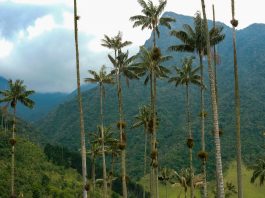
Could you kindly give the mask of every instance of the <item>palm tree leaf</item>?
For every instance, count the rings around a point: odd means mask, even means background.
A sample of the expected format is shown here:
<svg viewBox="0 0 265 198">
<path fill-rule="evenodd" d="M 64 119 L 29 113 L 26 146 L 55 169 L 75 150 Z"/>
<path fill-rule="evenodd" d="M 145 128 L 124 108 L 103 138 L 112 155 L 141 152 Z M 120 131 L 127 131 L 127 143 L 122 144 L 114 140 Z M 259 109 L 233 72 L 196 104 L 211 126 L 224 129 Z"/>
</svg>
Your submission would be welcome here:
<svg viewBox="0 0 265 198">
<path fill-rule="evenodd" d="M 166 17 L 161 17 L 159 21 L 159 24 L 164 26 L 168 28 L 168 29 L 172 29 L 171 28 L 170 22 L 175 22 L 176 20 L 172 18 Z"/>
<path fill-rule="evenodd" d="M 162 14 L 163 10 L 164 10 L 167 3 L 167 1 L 165 0 L 159 0 L 159 4 L 155 13 L 156 16 L 158 16 Z"/>
</svg>

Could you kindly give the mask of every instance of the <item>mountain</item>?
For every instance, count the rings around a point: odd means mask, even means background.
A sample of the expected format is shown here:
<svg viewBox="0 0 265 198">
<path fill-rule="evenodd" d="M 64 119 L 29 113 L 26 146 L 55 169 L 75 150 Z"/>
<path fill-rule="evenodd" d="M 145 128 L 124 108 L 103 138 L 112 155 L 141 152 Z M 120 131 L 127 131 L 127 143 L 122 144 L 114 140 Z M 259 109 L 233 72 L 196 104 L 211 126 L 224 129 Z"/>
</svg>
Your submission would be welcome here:
<svg viewBox="0 0 265 198">
<path fill-rule="evenodd" d="M 30 97 L 35 103 L 35 105 L 33 109 L 29 109 L 19 104 L 17 108 L 17 115 L 25 120 L 30 122 L 34 122 L 42 119 L 49 112 L 57 106 L 68 100 L 73 99 L 76 95 L 77 90 L 74 90 L 71 94 L 65 93 L 56 92 L 52 93 L 40 93 L 36 92 Z M 8 82 L 5 78 L 1 77 L 0 78 L 0 90 L 3 90 L 8 88 Z M 81 91 L 87 91 L 95 87 L 95 85 L 91 84 L 86 84 L 81 86 Z"/>
<path fill-rule="evenodd" d="M 265 116 L 265 104 L 264 100 L 265 94 L 265 59 L 264 55 L 265 49 L 265 24 L 254 24 L 237 32 L 237 37 L 241 109 L 242 152 L 245 163 L 249 163 L 263 151 L 258 147 L 264 143 L 261 135 L 265 128 L 265 124 L 263 119 Z M 186 124 L 184 90 L 182 87 L 176 89 L 172 84 L 168 84 L 167 81 L 159 81 L 157 85 L 159 126 L 157 137 L 158 141 L 160 167 L 167 166 L 177 170 L 188 165 L 188 150 L 186 147 Z M 235 148 L 234 89 L 232 43 L 232 29 L 221 23 L 217 24 L 224 26 L 225 39 L 217 48 L 218 53 L 221 58 L 221 64 L 217 67 L 218 79 L 219 111 L 220 123 L 223 133 L 221 139 L 222 157 L 225 168 L 230 161 L 235 159 Z M 142 174 L 143 164 L 144 137 L 142 129 L 131 129 L 133 118 L 137 113 L 140 105 L 149 103 L 149 91 L 148 86 L 143 86 L 143 80 L 131 81 L 128 89 L 123 83 L 124 111 L 127 123 L 127 155 L 129 175 L 135 178 L 139 178 Z M 37 123 L 38 128 L 48 142 L 64 145 L 74 150 L 78 150 L 80 142 L 79 132 L 78 107 L 76 100 L 69 100 L 62 104 L 55 110 L 49 113 L 44 119 Z M 93 89 L 82 94 L 83 99 L 85 118 L 85 128 L 87 133 L 96 130 L 96 126 L 99 122 L 99 95 L 98 89 Z M 199 88 L 194 87 L 191 94 L 192 114 L 192 127 L 195 141 L 194 160 L 196 169 L 200 171 L 200 162 L 196 155 L 200 148 Z M 105 100 L 105 114 L 104 116 L 106 125 L 112 125 L 114 131 L 117 135 L 116 123 L 118 119 L 116 86 L 107 86 Z M 209 89 L 207 89 L 205 102 L 208 113 L 206 120 L 206 134 L 207 150 L 209 153 L 209 161 L 207 165 L 210 170 L 209 176 L 213 179 L 214 173 L 214 142 L 212 132 L 212 121 Z M 172 65 L 180 65 L 181 58 L 187 55 L 194 55 L 196 54 L 178 53 L 172 53 L 168 52 L 167 47 L 177 42 L 177 40 L 169 35 L 169 30 L 160 26 L 160 38 L 157 42 L 163 53 L 173 55 L 174 59 L 167 64 L 170 69 Z M 180 15 L 171 12 L 167 12 L 163 15 L 176 18 L 176 23 L 173 24 L 173 29 L 181 29 L 184 23 L 192 24 L 192 17 Z M 207 79 L 208 73 L 205 72 L 206 86 L 209 87 L 209 83 Z M 144 44 L 149 47 L 151 42 L 151 38 Z M 205 59 L 203 64 L 208 65 Z M 91 138 L 87 137 L 88 142 Z"/>
</svg>

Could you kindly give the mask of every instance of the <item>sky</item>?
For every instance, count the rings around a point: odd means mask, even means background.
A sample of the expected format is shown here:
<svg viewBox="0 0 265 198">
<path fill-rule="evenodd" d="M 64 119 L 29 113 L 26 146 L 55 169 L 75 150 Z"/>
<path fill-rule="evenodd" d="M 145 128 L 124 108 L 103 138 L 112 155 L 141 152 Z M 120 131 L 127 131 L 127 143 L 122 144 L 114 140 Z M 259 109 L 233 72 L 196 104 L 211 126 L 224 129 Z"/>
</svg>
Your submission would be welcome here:
<svg viewBox="0 0 265 198">
<path fill-rule="evenodd" d="M 9 79 L 22 79 L 29 89 L 33 89 L 39 92 L 72 92 L 76 87 L 75 53 L 74 42 L 73 5 L 73 0 L 0 0 L 0 76 Z M 100 45 L 105 34 L 111 37 L 116 35 L 121 30 L 124 39 L 134 42 L 128 49 L 131 55 L 135 54 L 144 43 L 150 36 L 150 30 L 141 31 L 141 28 L 132 28 L 133 23 L 129 21 L 130 16 L 141 14 L 141 7 L 136 0 L 98 0 L 94 1 L 84 0 L 77 0 L 80 19 L 78 23 L 81 79 L 87 78 L 89 69 L 96 70 L 104 64 L 109 68 L 112 66 L 107 57 L 109 50 L 104 48 Z M 241 1 L 237 0 L 235 5 L 236 13 L 236 17 L 239 21 L 238 29 L 242 29 L 253 23 L 265 23 L 265 16 L 263 8 L 260 4 L 261 0 Z M 201 10 L 201 1 L 197 0 L 168 0 L 165 11 L 170 11 L 185 15 L 192 16 L 199 10 Z M 206 0 L 207 17 L 212 18 L 211 5 L 215 3 L 216 20 L 223 22 L 229 26 L 229 22 L 231 19 L 231 0 Z M 158 0 L 153 0 L 154 3 L 158 3 Z"/>
</svg>

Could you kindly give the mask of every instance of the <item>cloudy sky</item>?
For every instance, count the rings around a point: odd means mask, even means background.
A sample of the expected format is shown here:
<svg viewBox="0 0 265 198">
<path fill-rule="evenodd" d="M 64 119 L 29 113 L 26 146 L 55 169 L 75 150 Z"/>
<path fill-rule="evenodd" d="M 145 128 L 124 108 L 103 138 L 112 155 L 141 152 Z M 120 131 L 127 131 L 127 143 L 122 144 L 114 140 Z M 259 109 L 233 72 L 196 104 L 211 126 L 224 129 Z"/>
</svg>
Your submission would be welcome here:
<svg viewBox="0 0 265 198">
<path fill-rule="evenodd" d="M 8 79 L 23 79 L 28 87 L 39 92 L 70 92 L 75 89 L 76 84 L 75 71 L 75 59 L 73 21 L 73 0 L 0 0 L 0 75 Z M 141 9 L 136 0 L 98 0 L 94 1 L 84 0 L 77 0 L 78 4 L 78 12 L 81 17 L 79 21 L 79 37 L 80 53 L 81 75 L 83 79 L 87 74 L 87 69 L 97 69 L 103 64 L 112 67 L 107 58 L 108 50 L 100 46 L 101 40 L 104 34 L 111 36 L 117 35 L 118 31 L 122 31 L 124 40 L 132 40 L 133 44 L 129 49 L 132 54 L 137 52 L 138 46 L 143 44 L 146 39 L 150 36 L 150 32 L 146 31 L 141 31 L 140 28 L 132 28 L 132 24 L 129 20 L 129 17 L 140 13 Z M 250 4 L 249 1 L 236 1 L 236 18 L 239 19 L 239 29 L 245 28 L 252 23 L 265 23 L 265 15 L 260 0 L 252 0 Z M 196 11 L 201 9 L 200 0 L 168 0 L 167 6 L 165 11 L 172 11 L 181 14 L 193 16 Z M 229 25 L 231 19 L 230 8 L 231 0 L 206 0 L 206 5 L 208 12 L 208 17 L 212 17 L 211 8 L 213 2 L 216 7 L 216 19 Z M 152 0 L 156 3 L 159 0 Z"/>
</svg>

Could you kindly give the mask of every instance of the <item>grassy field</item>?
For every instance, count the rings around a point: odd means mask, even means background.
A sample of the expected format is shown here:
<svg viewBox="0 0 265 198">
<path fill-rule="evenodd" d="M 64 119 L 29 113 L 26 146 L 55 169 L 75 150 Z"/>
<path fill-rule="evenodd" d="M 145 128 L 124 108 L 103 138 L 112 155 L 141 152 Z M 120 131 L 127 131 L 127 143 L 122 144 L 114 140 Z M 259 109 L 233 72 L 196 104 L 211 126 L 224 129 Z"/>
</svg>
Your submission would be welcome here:
<svg viewBox="0 0 265 198">
<path fill-rule="evenodd" d="M 244 197 L 247 198 L 264 198 L 265 196 L 265 186 L 261 186 L 257 183 L 254 184 L 250 183 L 250 179 L 252 175 L 252 170 L 250 170 L 245 167 L 243 167 L 243 177 Z M 224 173 L 224 182 L 230 182 L 236 186 L 236 163 L 232 162 L 230 165 L 229 169 Z M 168 194 L 167 198 L 183 198 L 185 197 L 184 193 L 184 189 L 179 186 L 175 186 L 173 187 L 169 185 L 167 187 L 167 194 Z M 159 187 L 159 193 L 161 198 L 166 198 L 166 189 L 165 185 L 160 184 Z M 214 181 L 213 181 L 208 184 L 208 186 L 209 198 L 214 198 L 214 194 L 212 192 L 214 188 Z M 140 184 L 144 185 L 144 187 L 147 191 L 149 189 L 149 185 L 148 187 L 149 181 L 148 176 L 140 180 Z M 199 189 L 196 189 L 195 194 L 196 197 L 198 198 L 202 197 L 200 195 Z M 230 196 L 230 198 L 236 198 L 237 194 Z M 189 193 L 190 189 L 188 189 L 188 196 L 186 197 L 189 197 Z"/>
</svg>

